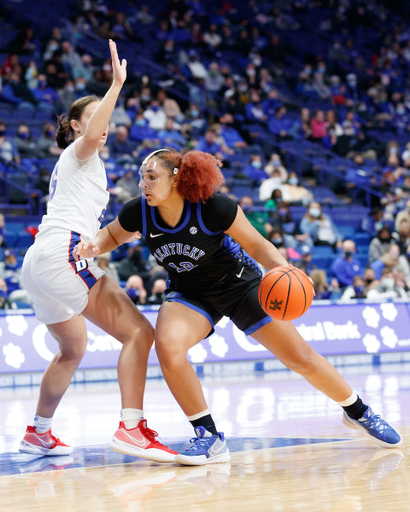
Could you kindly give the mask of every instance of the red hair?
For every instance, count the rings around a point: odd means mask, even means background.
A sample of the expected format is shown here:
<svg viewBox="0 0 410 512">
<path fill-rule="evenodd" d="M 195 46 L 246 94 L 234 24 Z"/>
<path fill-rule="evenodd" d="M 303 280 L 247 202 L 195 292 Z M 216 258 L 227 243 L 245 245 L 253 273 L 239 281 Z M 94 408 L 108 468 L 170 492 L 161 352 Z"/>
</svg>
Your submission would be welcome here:
<svg viewBox="0 0 410 512">
<path fill-rule="evenodd" d="M 172 175 L 175 168 L 178 169 L 177 178 L 177 189 L 182 196 L 189 201 L 195 203 L 200 201 L 204 202 L 216 192 L 224 181 L 224 178 L 220 170 L 222 163 L 211 154 L 199 151 L 189 151 L 183 156 L 176 152 L 171 150 L 158 153 L 154 158 L 159 160 L 163 166 L 169 169 Z"/>
</svg>

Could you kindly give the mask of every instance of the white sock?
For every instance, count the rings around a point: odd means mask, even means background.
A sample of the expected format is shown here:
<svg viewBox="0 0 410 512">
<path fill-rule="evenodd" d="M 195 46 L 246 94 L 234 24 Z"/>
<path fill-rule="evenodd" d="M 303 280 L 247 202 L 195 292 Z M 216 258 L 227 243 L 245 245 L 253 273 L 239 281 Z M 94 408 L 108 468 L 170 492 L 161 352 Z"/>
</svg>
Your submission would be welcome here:
<svg viewBox="0 0 410 512">
<path fill-rule="evenodd" d="M 36 414 L 34 418 L 34 422 L 33 425 L 36 430 L 37 433 L 41 434 L 46 432 L 51 429 L 52 422 L 53 418 L 46 418 L 39 416 Z"/>
<path fill-rule="evenodd" d="M 358 397 L 356 393 L 354 391 L 353 393 L 350 397 L 345 400 L 341 402 L 337 402 L 340 406 L 345 407 L 352 405 L 356 402 Z"/>
<path fill-rule="evenodd" d="M 210 414 L 209 408 L 205 410 L 192 416 L 187 416 L 188 420 L 190 421 L 194 421 Z"/>
<path fill-rule="evenodd" d="M 122 409 L 121 414 L 121 418 L 124 423 L 125 427 L 129 430 L 137 427 L 137 426 L 140 421 L 140 420 L 144 419 L 144 414 L 142 410 L 130 408 L 125 408 L 127 409 Z"/>
</svg>

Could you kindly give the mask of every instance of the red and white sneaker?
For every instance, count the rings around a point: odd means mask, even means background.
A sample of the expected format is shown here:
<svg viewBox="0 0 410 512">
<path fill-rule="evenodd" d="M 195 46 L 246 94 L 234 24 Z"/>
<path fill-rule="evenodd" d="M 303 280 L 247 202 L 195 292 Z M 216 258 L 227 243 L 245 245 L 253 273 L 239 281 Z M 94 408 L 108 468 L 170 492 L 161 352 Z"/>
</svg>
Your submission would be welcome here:
<svg viewBox="0 0 410 512">
<path fill-rule="evenodd" d="M 67 445 L 62 442 L 52 434 L 51 429 L 44 433 L 38 433 L 34 427 L 28 426 L 24 437 L 19 446 L 19 451 L 24 453 L 47 456 L 58 456 L 67 455 L 72 454 L 73 448 Z"/>
<path fill-rule="evenodd" d="M 174 462 L 177 453 L 166 446 L 157 441 L 158 433 L 148 428 L 145 418 L 138 423 L 137 427 L 130 429 L 125 429 L 125 424 L 121 421 L 118 428 L 113 437 L 113 441 L 109 446 L 112 450 L 123 454 L 135 456 L 157 462 Z"/>
</svg>

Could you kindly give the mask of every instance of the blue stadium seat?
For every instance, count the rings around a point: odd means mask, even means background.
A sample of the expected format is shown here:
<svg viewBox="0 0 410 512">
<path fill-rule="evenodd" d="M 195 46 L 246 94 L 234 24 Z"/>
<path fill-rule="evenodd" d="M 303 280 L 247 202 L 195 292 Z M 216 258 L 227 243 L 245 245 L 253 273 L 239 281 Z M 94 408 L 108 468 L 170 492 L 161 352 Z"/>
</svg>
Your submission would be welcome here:
<svg viewBox="0 0 410 512">
<path fill-rule="evenodd" d="M 333 261 L 331 258 L 325 257 L 314 257 L 316 258 L 312 258 L 312 263 L 319 269 L 321 269 L 327 271 L 330 267 Z"/>
<path fill-rule="evenodd" d="M 331 246 L 315 246 L 311 248 L 312 258 L 330 258 L 334 256 L 334 252 Z"/>
<path fill-rule="evenodd" d="M 15 243 L 15 247 L 17 248 L 28 249 L 34 242 L 33 237 L 30 233 L 24 232 L 19 234 L 16 242 Z"/>
<path fill-rule="evenodd" d="M 11 248 L 14 247 L 15 242 L 17 237 L 17 233 L 5 233 L 3 237 L 4 242 L 6 243 L 7 247 Z"/>
<path fill-rule="evenodd" d="M 340 234 L 342 235 L 344 239 L 353 239 L 355 238 L 355 234 L 356 232 L 354 227 L 350 226 L 337 226 L 337 230 L 338 229 Z"/>
<path fill-rule="evenodd" d="M 23 222 L 7 222 L 6 229 L 8 234 L 12 234 L 15 235 L 19 233 L 24 231 L 25 227 L 25 223 Z"/>
<path fill-rule="evenodd" d="M 369 235 L 366 233 L 356 233 L 355 237 L 354 241 L 355 239 L 356 246 L 368 246 L 370 242 L 370 235 Z"/>
</svg>

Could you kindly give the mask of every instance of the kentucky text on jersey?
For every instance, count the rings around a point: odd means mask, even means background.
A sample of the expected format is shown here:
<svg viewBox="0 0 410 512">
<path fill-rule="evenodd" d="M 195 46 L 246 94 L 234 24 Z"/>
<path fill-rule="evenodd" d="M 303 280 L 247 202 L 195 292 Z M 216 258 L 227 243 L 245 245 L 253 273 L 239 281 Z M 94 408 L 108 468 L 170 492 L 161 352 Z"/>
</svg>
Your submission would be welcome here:
<svg viewBox="0 0 410 512">
<path fill-rule="evenodd" d="M 154 257 L 161 262 L 166 258 L 172 255 L 183 255 L 195 260 L 198 261 L 200 257 L 204 256 L 205 252 L 195 247 L 191 249 L 191 245 L 185 245 L 181 243 L 169 243 L 158 248 L 154 253 Z"/>
</svg>

